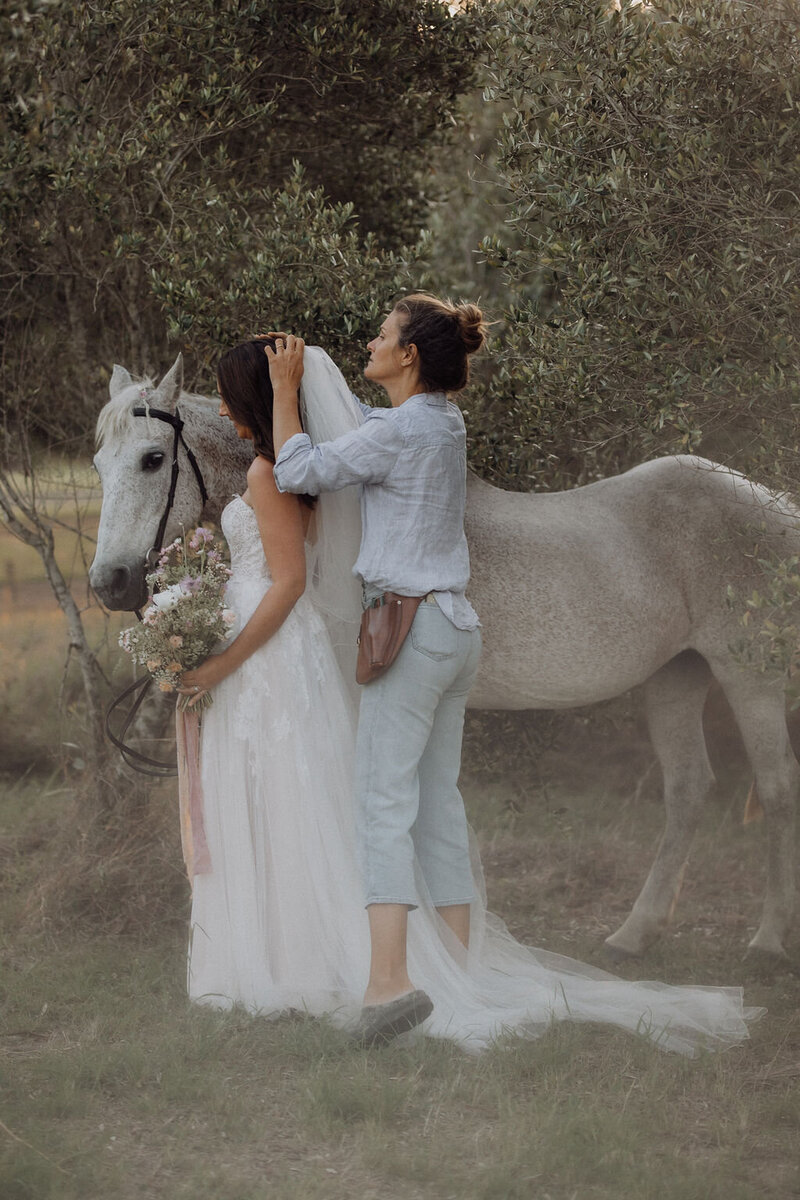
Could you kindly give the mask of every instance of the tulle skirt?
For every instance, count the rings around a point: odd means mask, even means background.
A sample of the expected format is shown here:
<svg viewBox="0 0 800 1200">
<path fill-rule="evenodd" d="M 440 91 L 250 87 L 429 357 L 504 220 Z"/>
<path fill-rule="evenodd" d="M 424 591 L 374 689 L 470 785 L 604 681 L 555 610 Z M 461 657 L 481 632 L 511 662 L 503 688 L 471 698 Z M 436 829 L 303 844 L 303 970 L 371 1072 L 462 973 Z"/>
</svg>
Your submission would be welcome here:
<svg viewBox="0 0 800 1200">
<path fill-rule="evenodd" d="M 276 1014 L 292 1008 L 325 1017 L 345 1028 L 357 1019 L 369 970 L 369 932 L 355 855 L 352 782 L 356 716 L 352 696 L 340 672 L 322 619 L 304 596 L 269 642 L 215 689 L 213 705 L 203 715 L 201 760 L 205 830 L 212 870 L 194 878 L 188 973 L 189 994 L 194 1001 L 223 1009 L 239 1005 L 252 1013 Z M 409 972 L 415 987 L 425 989 L 435 1005 L 431 1017 L 412 1036 L 444 1037 L 477 1052 L 505 1033 L 537 1037 L 555 1020 L 602 1022 L 642 1035 L 661 1048 L 689 1055 L 734 1044 L 748 1037 L 748 1024 L 764 1010 L 744 1008 L 741 988 L 674 987 L 655 982 L 626 982 L 594 967 L 519 943 L 486 908 L 478 854 L 474 855 L 477 901 L 472 905 L 470 949 L 465 952 L 431 906 L 418 871 L 420 906 L 409 914 Z M 243 625 L 263 595 L 263 581 L 231 581 L 229 600 Z"/>
</svg>

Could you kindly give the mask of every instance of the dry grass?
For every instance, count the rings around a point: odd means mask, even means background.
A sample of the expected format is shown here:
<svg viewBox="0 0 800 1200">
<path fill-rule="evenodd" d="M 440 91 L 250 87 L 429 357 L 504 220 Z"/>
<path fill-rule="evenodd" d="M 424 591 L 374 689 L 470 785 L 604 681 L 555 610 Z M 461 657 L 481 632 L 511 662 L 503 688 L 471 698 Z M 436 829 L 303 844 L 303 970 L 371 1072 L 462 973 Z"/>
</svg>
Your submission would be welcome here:
<svg viewBox="0 0 800 1200">
<path fill-rule="evenodd" d="M 19 919 L 52 852 L 52 800 L 27 782 L 3 800 L 6 885 L 0 892 L 5 937 L 3 991 L 4 1098 L 0 1114 L 0 1192 L 5 1200 L 142 1200 L 297 1200 L 301 1197 L 445 1200 L 618 1200 L 625 1196 L 672 1200 L 783 1199 L 799 1193 L 796 1155 L 800 1069 L 800 984 L 788 967 L 765 975 L 741 962 L 748 931 L 757 913 L 761 883 L 760 832 L 735 825 L 740 795 L 711 805 L 689 872 L 676 926 L 663 944 L 623 974 L 686 982 L 745 983 L 748 1001 L 770 1008 L 748 1046 L 688 1063 L 607 1028 L 559 1026 L 536 1042 L 509 1041 L 476 1060 L 441 1042 L 363 1054 L 322 1022 L 298 1019 L 273 1022 L 194 1009 L 184 1000 L 184 928 L 143 914 L 126 936 L 88 935 L 87 919 L 20 936 Z M 482 844 L 491 904 L 525 940 L 602 963 L 601 939 L 635 894 L 661 821 L 656 799 L 635 793 L 646 750 L 630 739 L 628 758 L 602 756 L 590 732 L 577 725 L 543 763 L 549 786 L 519 812 L 517 780 L 466 779 L 466 798 Z M 176 841 L 168 797 L 156 865 L 139 862 L 143 896 L 155 873 L 176 869 Z"/>
<path fill-rule="evenodd" d="M 117 804 L 100 816 L 82 804 L 84 762 L 82 684 L 65 648 L 66 623 L 45 578 L 39 555 L 0 528 L 0 770 L 10 779 L 30 781 L 23 794 L 45 799 L 46 814 L 22 832 L 0 838 L 0 856 L 13 877 L 21 863 L 23 874 L 32 847 L 38 852 L 36 879 L 25 878 L 26 897 L 18 916 L 28 936 L 42 930 L 99 933 L 144 932 L 157 923 L 181 922 L 184 918 L 187 893 L 173 813 L 172 788 L 142 788 L 141 777 L 116 774 L 116 764 L 110 764 Z M 130 662 L 117 648 L 118 631 L 132 621 L 131 614 L 107 614 L 92 600 L 84 573 L 100 511 L 100 491 L 87 466 L 55 462 L 39 479 L 42 506 L 57 523 L 54 529 L 59 562 L 83 610 L 84 625 L 110 683 L 108 699 L 130 680 Z"/>
</svg>

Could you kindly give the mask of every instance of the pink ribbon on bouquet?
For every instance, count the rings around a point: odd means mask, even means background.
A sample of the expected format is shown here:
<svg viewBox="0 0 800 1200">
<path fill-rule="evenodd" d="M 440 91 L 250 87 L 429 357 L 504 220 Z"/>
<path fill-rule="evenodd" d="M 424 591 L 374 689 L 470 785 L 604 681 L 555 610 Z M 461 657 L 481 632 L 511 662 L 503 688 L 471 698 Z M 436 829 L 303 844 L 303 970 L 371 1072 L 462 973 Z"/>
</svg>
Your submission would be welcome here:
<svg viewBox="0 0 800 1200">
<path fill-rule="evenodd" d="M 203 797 L 200 768 L 199 714 L 194 710 L 176 708 L 176 731 L 181 837 L 183 856 L 190 881 L 196 875 L 211 873 L 211 860 L 205 834 L 203 811 Z"/>
</svg>

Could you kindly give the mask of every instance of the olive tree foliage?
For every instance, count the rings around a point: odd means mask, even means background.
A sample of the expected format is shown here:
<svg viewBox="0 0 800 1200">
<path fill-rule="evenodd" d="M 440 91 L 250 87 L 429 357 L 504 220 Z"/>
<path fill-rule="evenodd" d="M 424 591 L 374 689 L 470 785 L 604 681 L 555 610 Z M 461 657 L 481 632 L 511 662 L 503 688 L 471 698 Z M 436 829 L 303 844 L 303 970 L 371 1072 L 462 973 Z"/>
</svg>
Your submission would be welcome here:
<svg viewBox="0 0 800 1200">
<path fill-rule="evenodd" d="M 96 809 L 107 807 L 115 788 L 103 762 L 103 677 L 69 584 L 56 560 L 51 518 L 41 500 L 39 455 L 50 447 L 68 455 L 87 452 L 114 361 L 140 374 L 160 375 L 181 348 L 190 386 L 213 387 L 213 362 L 223 348 L 264 327 L 289 327 L 326 346 L 347 370 L 360 371 L 365 343 L 394 294 L 408 283 L 426 248 L 424 229 L 429 203 L 439 186 L 430 159 L 454 132 L 454 106 L 474 78 L 479 24 L 467 8 L 456 13 L 434 0 L 111 0 L 0 0 L 0 326 L 0 521 L 38 552 L 68 623 L 71 652 L 79 664 L 87 711 L 87 748 Z"/>
<path fill-rule="evenodd" d="M 6 403 L 36 415 L 49 429 L 56 406 L 68 433 L 91 429 L 109 366 L 117 360 L 138 371 L 160 371 L 179 343 L 197 367 L 209 364 L 223 346 L 265 325 L 290 325 L 336 350 L 347 365 L 390 294 L 406 283 L 427 211 L 431 154 L 453 130 L 453 105 L 472 79 L 479 36 L 469 11 L 453 13 L 437 0 L 203 0 L 3 1 L 0 10 L 3 74 L 0 131 L 4 185 L 0 201 L 0 314 L 6 341 L 6 364 L 27 363 L 5 387 Z"/>
<path fill-rule="evenodd" d="M 505 227 L 483 239 L 483 253 L 505 273 L 507 292 L 490 387 L 471 398 L 474 464 L 508 486 L 551 488 L 586 482 L 667 450 L 701 452 L 785 486 L 799 477 L 795 428 L 800 398 L 800 261 L 798 168 L 800 164 L 800 6 L 796 0 L 773 0 L 768 4 L 667 1 L 646 6 L 579 0 L 512 0 L 496 8 L 486 100 L 503 106 L 498 170 L 506 189 Z"/>
</svg>

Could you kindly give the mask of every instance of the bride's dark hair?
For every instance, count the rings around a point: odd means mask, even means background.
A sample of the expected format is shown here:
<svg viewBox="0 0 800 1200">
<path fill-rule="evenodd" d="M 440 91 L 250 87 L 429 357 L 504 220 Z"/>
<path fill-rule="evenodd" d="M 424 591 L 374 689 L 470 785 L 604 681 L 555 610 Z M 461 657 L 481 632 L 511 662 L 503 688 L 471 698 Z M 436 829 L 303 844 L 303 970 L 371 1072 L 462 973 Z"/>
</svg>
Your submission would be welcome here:
<svg viewBox="0 0 800 1200">
<path fill-rule="evenodd" d="M 256 452 L 274 464 L 276 459 L 273 437 L 273 391 L 265 345 L 275 346 L 274 339 L 253 339 L 227 350 L 217 363 L 217 380 L 220 393 L 230 414 L 236 421 L 251 431 Z M 298 499 L 312 508 L 316 497 L 301 494 Z"/>
</svg>

